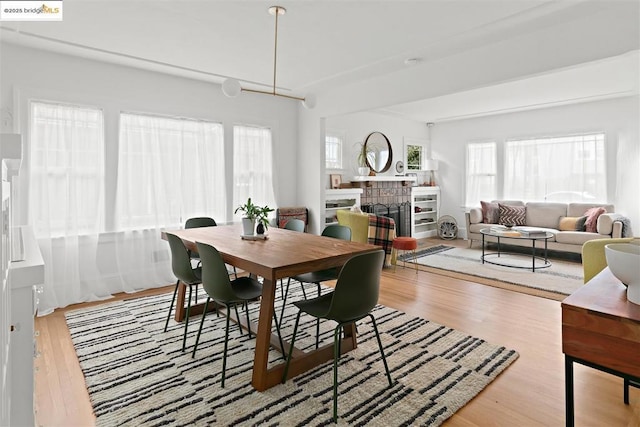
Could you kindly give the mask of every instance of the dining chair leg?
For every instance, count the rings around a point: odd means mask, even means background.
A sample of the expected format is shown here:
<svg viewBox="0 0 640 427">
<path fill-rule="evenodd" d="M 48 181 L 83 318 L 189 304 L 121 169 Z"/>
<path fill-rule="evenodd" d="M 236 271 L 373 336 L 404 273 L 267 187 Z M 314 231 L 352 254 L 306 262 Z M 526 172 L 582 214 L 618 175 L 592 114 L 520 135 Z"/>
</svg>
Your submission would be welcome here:
<svg viewBox="0 0 640 427">
<path fill-rule="evenodd" d="M 199 341 L 205 317 L 207 312 L 208 306 L 211 297 L 207 297 L 204 307 L 204 310 L 201 319 L 196 339 L 192 353 L 192 358 L 194 358 Z"/>
<path fill-rule="evenodd" d="M 320 323 L 320 318 L 316 318 L 316 349 L 320 348 L 319 347 L 319 343 Z M 321 287 L 320 283 L 316 283 L 317 287 L 318 295 L 319 298 L 321 295 Z"/>
<path fill-rule="evenodd" d="M 179 279 L 176 283 L 175 289 L 174 290 L 168 315 L 167 314 L 166 324 L 165 322 L 164 332 L 166 332 L 168 327 L 168 325 L 171 315 L 175 301 L 179 285 Z"/>
<path fill-rule="evenodd" d="M 186 340 L 188 328 L 189 319 L 190 315 L 190 310 L 192 294 L 192 287 L 193 286 L 189 285 L 189 293 L 186 312 L 185 323 L 184 331 L 183 335 L 182 352 L 184 352 L 186 347 Z"/>
<path fill-rule="evenodd" d="M 226 364 L 228 344 L 229 332 L 230 319 L 229 306 L 227 306 L 227 311 L 225 331 L 225 337 L 223 355 L 222 377 L 221 382 L 221 387 L 224 388 L 225 379 L 226 375 Z"/>
<path fill-rule="evenodd" d="M 283 359 L 286 360 L 285 349 L 283 341 L 281 336 L 279 324 L 277 316 L 274 310 L 273 315 L 273 316 L 279 341 L 283 356 Z"/>
<path fill-rule="evenodd" d="M 333 419 L 334 423 L 337 423 L 337 396 L 338 374 L 338 362 L 340 355 L 340 331 L 342 327 L 340 324 L 334 329 L 334 351 L 333 372 L 334 376 L 333 387 Z"/>
<path fill-rule="evenodd" d="M 286 288 L 282 300 L 282 304 L 280 318 L 280 324 L 282 324 L 282 320 L 283 318 L 286 305 L 286 302 L 288 294 L 291 278 L 288 278 Z"/>
<path fill-rule="evenodd" d="M 393 383 L 388 366 L 384 353 L 382 343 L 374 316 L 371 314 L 369 314 L 370 319 L 371 318 L 376 336 L 379 348 L 385 369 L 389 384 L 392 387 Z"/>
<path fill-rule="evenodd" d="M 240 321 L 240 319 L 236 304 L 234 304 L 234 308 L 236 315 L 237 323 L 239 330 L 241 336 L 243 333 Z M 228 307 L 227 305 L 227 312 L 230 308 L 229 305 Z"/>
<path fill-rule="evenodd" d="M 248 302 L 245 302 L 244 304 L 245 308 L 245 312 L 247 324 L 247 329 L 249 338 L 251 338 L 251 334 L 250 323 L 248 308 Z"/>
<path fill-rule="evenodd" d="M 283 385 L 286 381 L 288 373 L 289 367 L 293 352 L 294 348 L 295 340 L 301 314 L 300 310 L 297 315 L 295 323 L 290 347 L 290 350 L 288 354 L 282 379 L 282 380 Z"/>
</svg>

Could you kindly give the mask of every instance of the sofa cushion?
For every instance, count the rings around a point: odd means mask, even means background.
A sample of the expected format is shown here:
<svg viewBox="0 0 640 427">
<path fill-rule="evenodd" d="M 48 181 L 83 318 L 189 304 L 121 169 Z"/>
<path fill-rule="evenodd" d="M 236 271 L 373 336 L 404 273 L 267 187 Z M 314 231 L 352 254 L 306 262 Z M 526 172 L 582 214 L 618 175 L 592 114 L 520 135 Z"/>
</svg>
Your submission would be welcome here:
<svg viewBox="0 0 640 427">
<path fill-rule="evenodd" d="M 598 219 L 602 214 L 606 212 L 606 209 L 602 207 L 595 207 L 587 210 L 584 214 L 588 217 L 585 223 L 585 231 L 595 233 L 597 232 L 597 225 Z"/>
<path fill-rule="evenodd" d="M 587 210 L 594 207 L 601 207 L 605 208 L 606 212 L 611 213 L 615 212 L 614 205 L 610 204 L 596 203 L 579 203 L 569 203 L 568 206 L 566 216 L 575 216 L 577 217 L 584 216 Z"/>
<path fill-rule="evenodd" d="M 587 218 L 586 216 L 578 217 L 564 217 L 560 217 L 558 226 L 558 230 L 563 231 L 584 231 L 585 223 Z"/>
<path fill-rule="evenodd" d="M 603 236 L 596 233 L 592 233 L 573 231 L 560 231 L 555 234 L 555 238 L 556 242 L 561 243 L 567 244 L 578 245 L 581 247 L 581 245 L 590 240 L 603 238 Z"/>
<path fill-rule="evenodd" d="M 560 217 L 568 216 L 567 213 L 567 203 L 561 203 L 529 202 L 526 206 L 526 224 L 529 226 L 558 229 Z"/>
<path fill-rule="evenodd" d="M 506 225 L 526 225 L 526 207 L 522 206 L 510 206 L 499 203 L 499 224 Z"/>
<path fill-rule="evenodd" d="M 498 203 L 494 202 L 489 202 L 481 201 L 482 217 L 482 222 L 490 224 L 497 224 L 499 219 L 499 208 Z"/>
<path fill-rule="evenodd" d="M 484 222 L 483 221 L 483 216 L 482 209 L 480 208 L 471 208 L 469 211 L 469 220 L 471 224 L 480 223 Z"/>
</svg>

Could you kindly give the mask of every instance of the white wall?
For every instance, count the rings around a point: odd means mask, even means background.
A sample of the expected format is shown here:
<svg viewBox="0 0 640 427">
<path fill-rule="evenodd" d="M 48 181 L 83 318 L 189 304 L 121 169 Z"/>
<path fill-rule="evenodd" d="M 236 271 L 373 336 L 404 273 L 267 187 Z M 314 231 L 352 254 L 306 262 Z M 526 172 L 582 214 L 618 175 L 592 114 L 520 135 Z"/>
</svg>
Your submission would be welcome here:
<svg viewBox="0 0 640 427">
<path fill-rule="evenodd" d="M 116 168 L 118 127 L 118 116 L 121 111 L 140 112 L 217 121 L 225 126 L 226 163 L 231 165 L 232 129 L 233 124 L 250 124 L 270 127 L 273 133 L 276 193 L 276 199 L 279 206 L 289 206 L 297 204 L 298 102 L 282 98 L 244 93 L 235 99 L 226 98 L 221 92 L 219 85 L 121 66 L 83 59 L 2 43 L 0 49 L 2 56 L 0 67 L 0 106 L 1 110 L 0 131 L 22 133 L 24 142 L 28 142 L 28 128 L 27 111 L 29 99 L 41 99 L 102 107 L 105 114 L 105 129 L 107 149 L 107 167 Z M 22 197 L 20 218 L 16 218 L 19 223 L 26 223 L 27 197 Z M 107 205 L 115 200 L 115 184 L 107 188 Z M 229 201 L 227 221 L 232 218 L 231 191 L 229 187 L 227 197 Z M 232 182 L 231 176 L 227 176 L 227 182 Z"/>
<path fill-rule="evenodd" d="M 457 219 L 459 227 L 464 228 L 464 200 L 466 143 L 474 141 L 495 141 L 499 143 L 509 138 L 556 135 L 595 132 L 606 132 L 606 141 L 608 202 L 615 205 L 616 211 L 630 218 L 636 236 L 640 235 L 640 193 L 637 186 L 640 181 L 640 101 L 638 96 L 608 100 L 471 119 L 439 123 L 432 128 L 431 138 L 432 156 L 440 161 L 438 177 L 442 192 L 441 213 L 451 215 Z"/>
</svg>

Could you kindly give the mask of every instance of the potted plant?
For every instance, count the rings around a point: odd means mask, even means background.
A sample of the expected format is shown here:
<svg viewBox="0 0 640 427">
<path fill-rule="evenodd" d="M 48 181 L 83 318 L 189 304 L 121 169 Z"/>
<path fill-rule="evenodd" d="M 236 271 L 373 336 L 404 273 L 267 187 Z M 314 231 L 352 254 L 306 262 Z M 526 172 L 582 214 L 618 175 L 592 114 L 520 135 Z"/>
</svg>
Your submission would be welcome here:
<svg viewBox="0 0 640 427">
<path fill-rule="evenodd" d="M 242 218 L 243 226 L 243 235 L 253 235 L 256 229 L 256 222 L 262 228 L 262 232 L 258 232 L 258 234 L 262 234 L 268 227 L 268 214 L 275 210 L 266 206 L 262 207 L 257 205 L 252 202 L 251 198 L 248 198 L 246 203 L 237 207 L 234 213 L 243 212 L 245 216 Z"/>
<path fill-rule="evenodd" d="M 368 176 L 370 172 L 369 168 L 366 161 L 367 157 L 364 143 L 356 143 L 358 150 L 357 158 L 358 172 L 359 176 Z"/>
</svg>

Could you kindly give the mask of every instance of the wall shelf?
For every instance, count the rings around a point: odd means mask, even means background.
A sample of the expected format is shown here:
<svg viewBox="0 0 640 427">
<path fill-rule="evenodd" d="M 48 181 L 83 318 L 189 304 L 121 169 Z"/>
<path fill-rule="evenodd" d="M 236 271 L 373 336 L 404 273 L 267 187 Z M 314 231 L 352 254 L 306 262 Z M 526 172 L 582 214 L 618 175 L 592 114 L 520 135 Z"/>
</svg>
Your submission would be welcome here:
<svg viewBox="0 0 640 427">
<path fill-rule="evenodd" d="M 337 216 L 336 212 L 339 210 L 350 210 L 352 206 L 356 205 L 359 207 L 361 203 L 361 196 L 364 191 L 360 188 L 349 188 L 345 189 L 329 189 L 325 190 L 325 200 L 324 219 L 323 224 L 325 226 L 333 224 L 337 224 Z"/>
<path fill-rule="evenodd" d="M 427 187 L 412 187 L 411 196 L 411 236 L 415 238 L 421 238 L 437 236 L 437 222 L 439 217 L 440 205 L 440 188 L 435 186 Z"/>
</svg>

